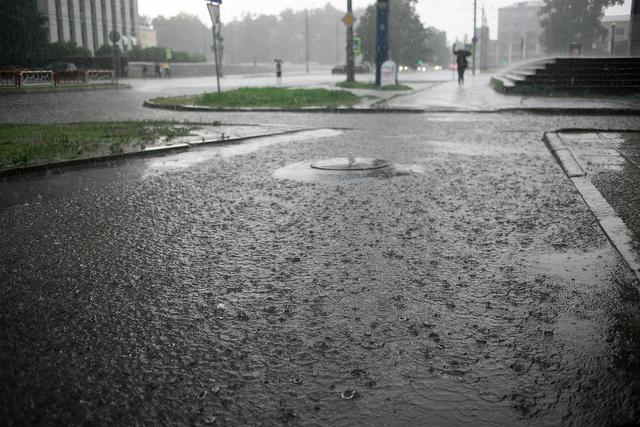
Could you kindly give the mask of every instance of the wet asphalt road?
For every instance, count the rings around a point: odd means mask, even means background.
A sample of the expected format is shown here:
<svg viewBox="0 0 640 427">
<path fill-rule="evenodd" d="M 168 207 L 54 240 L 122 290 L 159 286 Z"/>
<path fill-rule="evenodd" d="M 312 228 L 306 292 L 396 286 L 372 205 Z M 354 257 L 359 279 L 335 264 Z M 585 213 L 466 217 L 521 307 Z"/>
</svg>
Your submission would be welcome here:
<svg viewBox="0 0 640 427">
<path fill-rule="evenodd" d="M 499 114 L 398 115 L 264 114 L 216 114 L 224 123 L 286 124 L 327 130 L 286 138 L 257 140 L 243 145 L 204 148 L 197 152 L 126 162 L 0 183 L 0 416 L 6 424 L 166 424 L 435 425 L 620 424 L 640 421 L 640 302 L 638 284 L 600 230 L 594 218 L 540 140 L 544 131 L 565 127 L 632 127 L 634 118 L 596 117 L 545 117 Z M 348 155 L 386 159 L 395 165 L 390 173 L 330 174 L 305 167 L 309 161 Z M 20 120 L 82 120 L 100 106 L 89 103 L 72 115 L 39 105 L 40 118 L 21 112 Z M 131 110 L 147 117 L 208 120 L 210 116 L 141 110 L 130 99 Z M 125 112 L 108 110 L 99 119 L 123 118 Z M 4 122 L 18 113 L 3 110 Z"/>
</svg>

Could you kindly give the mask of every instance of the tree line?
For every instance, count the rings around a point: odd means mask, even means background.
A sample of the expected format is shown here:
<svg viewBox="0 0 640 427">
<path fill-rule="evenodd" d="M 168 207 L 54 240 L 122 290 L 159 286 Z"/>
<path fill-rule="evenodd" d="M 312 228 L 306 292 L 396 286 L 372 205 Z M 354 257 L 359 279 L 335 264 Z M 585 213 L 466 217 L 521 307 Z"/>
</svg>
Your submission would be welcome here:
<svg viewBox="0 0 640 427">
<path fill-rule="evenodd" d="M 345 62 L 346 50 L 346 27 L 341 21 L 346 12 L 328 4 L 324 7 L 305 11 L 285 10 L 277 16 L 273 15 L 246 15 L 240 19 L 223 26 L 224 50 L 224 60 L 233 63 L 262 62 L 271 62 L 276 58 L 295 63 L 304 63 L 306 58 L 306 47 L 308 42 L 310 61 L 323 64 L 339 64 Z M 446 63 L 448 59 L 448 51 L 445 33 L 434 28 L 426 28 L 421 22 L 415 10 L 416 0 L 391 0 L 391 11 L 390 33 L 392 60 L 414 66 L 419 61 L 438 63 Z M 371 6 L 366 9 L 356 10 L 354 14 L 356 18 L 356 34 L 363 39 L 363 59 L 372 63 L 375 50 L 375 6 Z"/>
<path fill-rule="evenodd" d="M 324 7 L 303 11 L 285 10 L 278 15 L 246 15 L 223 26 L 221 44 L 225 63 L 271 62 L 276 58 L 295 63 L 304 63 L 308 49 L 311 62 L 326 64 L 344 63 L 346 38 L 344 25 L 340 22 L 345 12 L 328 4 Z M 0 66 L 26 66 L 41 65 L 46 58 L 87 57 L 92 55 L 90 51 L 71 42 L 49 43 L 47 39 L 47 19 L 39 13 L 32 2 L 2 1 L 0 5 Z M 569 43 L 578 42 L 586 50 L 608 33 L 601 23 L 605 7 L 621 3 L 625 0 L 544 0 L 539 19 L 543 28 L 542 43 L 548 53 L 565 52 Z M 423 26 L 415 10 L 416 0 L 390 0 L 390 50 L 393 60 L 406 65 L 414 65 L 420 61 L 443 65 L 447 63 L 449 56 L 445 33 L 434 28 Z M 202 61 L 205 55 L 211 56 L 212 31 L 195 16 L 181 14 L 170 18 L 158 17 L 151 21 L 157 32 L 159 48 L 143 49 L 134 48 L 128 52 L 132 60 L 160 61 L 164 59 L 164 48 L 173 48 L 175 61 Z M 356 12 L 356 33 L 363 38 L 363 59 L 372 63 L 375 55 L 375 5 Z M 102 55 L 111 54 L 111 46 L 103 46 L 95 54 Z"/>
</svg>

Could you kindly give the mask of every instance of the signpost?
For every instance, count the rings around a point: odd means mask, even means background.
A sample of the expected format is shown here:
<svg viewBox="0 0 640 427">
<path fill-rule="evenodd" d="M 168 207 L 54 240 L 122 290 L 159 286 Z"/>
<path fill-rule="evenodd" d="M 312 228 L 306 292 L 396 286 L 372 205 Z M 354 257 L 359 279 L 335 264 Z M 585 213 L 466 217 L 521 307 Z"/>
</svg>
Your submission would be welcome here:
<svg viewBox="0 0 640 427">
<path fill-rule="evenodd" d="M 220 4 L 222 4 L 222 0 L 207 0 L 207 5 L 210 16 L 212 22 L 214 55 L 216 71 L 217 89 L 218 93 L 221 94 L 220 81 L 220 72 L 217 41 L 219 37 L 220 25 Z"/>
<path fill-rule="evenodd" d="M 347 14 L 343 17 L 343 21 L 347 27 L 347 53 L 346 51 L 347 61 L 346 67 L 347 75 L 347 82 L 355 82 L 355 63 L 353 45 L 353 24 L 355 20 L 352 10 L 352 0 L 347 0 Z"/>
</svg>

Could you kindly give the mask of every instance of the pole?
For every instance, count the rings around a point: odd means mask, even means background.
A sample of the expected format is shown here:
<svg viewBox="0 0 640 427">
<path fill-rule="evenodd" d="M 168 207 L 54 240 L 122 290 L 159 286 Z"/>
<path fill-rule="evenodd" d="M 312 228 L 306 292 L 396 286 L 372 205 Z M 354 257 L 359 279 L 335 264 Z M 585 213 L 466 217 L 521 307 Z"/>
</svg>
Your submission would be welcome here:
<svg viewBox="0 0 640 427">
<path fill-rule="evenodd" d="M 640 56 L 640 0 L 632 0 L 631 6 L 630 19 L 631 28 L 630 28 L 629 51 L 629 56 Z"/>
<path fill-rule="evenodd" d="M 340 30 L 339 32 L 340 27 L 340 23 L 336 23 L 336 64 L 339 64 L 340 60 L 340 55 L 339 50 L 340 52 L 339 45 L 339 36 Z"/>
<path fill-rule="evenodd" d="M 611 26 L 611 31 L 610 50 L 610 55 L 612 56 L 614 55 L 615 45 L 615 30 L 616 26 L 615 23 L 612 23 Z"/>
<path fill-rule="evenodd" d="M 352 0 L 347 0 L 347 19 L 350 19 L 347 23 L 347 44 L 346 48 L 347 58 L 347 82 L 355 82 L 355 62 L 353 48 L 353 21 L 352 4 Z"/>
<path fill-rule="evenodd" d="M 112 59 L 113 77 L 115 81 L 115 84 L 118 84 L 118 76 L 119 72 L 117 64 L 117 44 L 113 42 L 113 46 L 112 48 L 113 52 Z"/>
<path fill-rule="evenodd" d="M 474 7 L 473 28 L 472 51 L 472 74 L 475 75 L 476 71 L 476 55 L 477 33 L 477 0 L 474 0 Z"/>
<path fill-rule="evenodd" d="M 221 92 L 220 83 L 220 73 L 218 57 L 217 35 L 216 26 L 214 23 L 213 28 L 214 53 L 215 65 L 216 70 L 217 90 L 218 94 L 222 93 Z"/>
<path fill-rule="evenodd" d="M 308 10 L 305 10 L 305 52 L 306 70 L 306 74 L 310 73 L 309 72 L 309 19 Z"/>
<path fill-rule="evenodd" d="M 388 37 L 389 31 L 388 25 L 389 19 L 389 0 L 377 0 L 376 23 L 376 85 L 381 86 L 381 68 L 383 63 L 388 60 L 388 51 L 389 41 Z"/>
</svg>

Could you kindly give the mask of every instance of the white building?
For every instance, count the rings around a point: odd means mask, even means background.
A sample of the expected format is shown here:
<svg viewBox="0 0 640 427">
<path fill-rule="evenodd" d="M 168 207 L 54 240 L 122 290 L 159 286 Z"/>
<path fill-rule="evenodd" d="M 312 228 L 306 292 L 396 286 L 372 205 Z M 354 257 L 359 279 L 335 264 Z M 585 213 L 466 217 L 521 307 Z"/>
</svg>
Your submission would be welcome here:
<svg viewBox="0 0 640 427">
<path fill-rule="evenodd" d="M 48 19 L 49 42 L 64 41 L 75 41 L 78 46 L 84 47 L 94 52 L 101 46 L 105 44 L 111 44 L 109 40 L 109 33 L 113 30 L 118 31 L 122 37 L 120 45 L 124 50 L 137 44 L 138 30 L 137 18 L 138 14 L 138 7 L 137 0 L 35 0 L 39 11 Z"/>
<path fill-rule="evenodd" d="M 540 42 L 540 36 L 542 32 L 540 21 L 539 13 L 543 3 L 540 1 L 523 1 L 509 6 L 498 9 L 498 60 L 500 66 L 504 66 L 514 63 L 537 58 L 542 56 L 544 52 Z"/>
<path fill-rule="evenodd" d="M 612 16 L 604 16 L 602 19 L 602 24 L 607 31 L 607 36 L 600 42 L 598 47 L 604 52 L 612 53 L 616 55 L 627 55 L 629 49 L 630 31 L 630 15 L 614 15 Z M 614 30 L 614 51 L 611 52 L 612 30 Z"/>
</svg>

